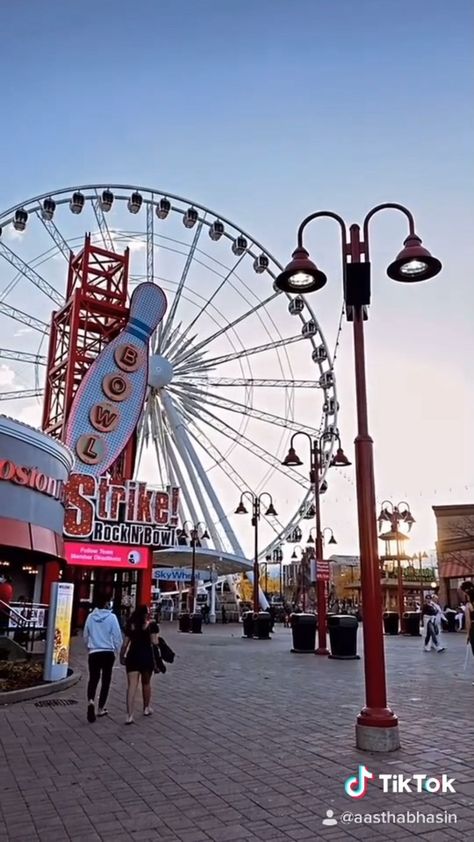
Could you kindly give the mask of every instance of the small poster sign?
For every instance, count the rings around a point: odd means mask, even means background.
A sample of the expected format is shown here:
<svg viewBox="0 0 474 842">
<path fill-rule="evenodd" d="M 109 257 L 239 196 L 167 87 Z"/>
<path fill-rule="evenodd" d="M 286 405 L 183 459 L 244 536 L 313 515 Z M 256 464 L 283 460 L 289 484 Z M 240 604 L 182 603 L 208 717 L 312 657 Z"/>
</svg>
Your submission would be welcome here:
<svg viewBox="0 0 474 842">
<path fill-rule="evenodd" d="M 51 589 L 43 677 L 45 681 L 57 681 L 67 676 L 69 664 L 69 650 L 73 601 L 74 585 L 70 583 L 52 583 Z"/>
</svg>

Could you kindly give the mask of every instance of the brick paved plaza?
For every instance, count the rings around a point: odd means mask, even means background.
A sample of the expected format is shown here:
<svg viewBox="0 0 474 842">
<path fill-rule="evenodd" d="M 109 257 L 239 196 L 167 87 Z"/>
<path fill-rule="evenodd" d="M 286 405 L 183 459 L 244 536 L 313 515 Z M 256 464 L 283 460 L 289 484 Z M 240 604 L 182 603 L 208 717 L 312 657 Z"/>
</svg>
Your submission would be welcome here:
<svg viewBox="0 0 474 842">
<path fill-rule="evenodd" d="M 354 719 L 363 702 L 363 661 L 342 662 L 291 653 L 290 631 L 278 628 L 271 642 L 242 640 L 239 626 L 206 627 L 202 636 L 185 636 L 165 624 L 161 631 L 179 655 L 164 677 L 155 678 L 154 716 L 146 720 L 138 714 L 135 726 L 124 726 L 124 669 L 116 667 L 109 704 L 110 716 L 90 725 L 85 720 L 85 680 L 61 695 L 79 704 L 61 707 L 37 707 L 32 701 L 0 709 L 0 738 L 2 765 L 0 839 L 12 842 L 80 842 L 140 840 L 147 842 L 276 842 L 280 840 L 411 839 L 418 836 L 433 841 L 472 837 L 474 810 L 474 756 L 472 750 L 474 676 L 463 674 L 464 635 L 444 635 L 448 650 L 442 654 L 422 652 L 421 639 L 386 638 L 390 680 L 390 700 L 401 720 L 402 750 L 387 756 L 367 756 L 354 749 Z M 447 774 L 455 778 L 456 795 L 384 795 L 379 782 L 370 784 L 367 797 L 356 802 L 345 795 L 342 782 L 363 763 L 373 772 Z M 457 825 L 359 825 L 342 823 L 330 828 L 321 825 L 328 808 L 339 818 L 344 811 L 371 813 L 384 811 L 456 812 Z M 80 638 L 74 642 L 75 665 L 82 669 L 86 663 Z"/>
</svg>

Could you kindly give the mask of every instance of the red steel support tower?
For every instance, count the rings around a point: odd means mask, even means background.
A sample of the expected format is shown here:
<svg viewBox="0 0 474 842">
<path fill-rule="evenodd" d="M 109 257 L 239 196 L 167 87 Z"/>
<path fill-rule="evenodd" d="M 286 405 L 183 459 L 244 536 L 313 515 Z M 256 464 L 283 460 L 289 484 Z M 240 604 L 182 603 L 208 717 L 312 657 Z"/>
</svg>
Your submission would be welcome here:
<svg viewBox="0 0 474 842">
<path fill-rule="evenodd" d="M 42 426 L 47 433 L 60 439 L 64 438 L 68 416 L 77 388 L 88 369 L 108 342 L 122 330 L 128 318 L 127 296 L 129 252 L 120 255 L 91 244 L 90 235 L 86 235 L 83 251 L 76 255 L 71 254 L 69 266 L 65 306 L 52 314 Z M 135 451 L 135 436 L 112 468 L 112 475 L 130 480 L 133 475 Z"/>
</svg>

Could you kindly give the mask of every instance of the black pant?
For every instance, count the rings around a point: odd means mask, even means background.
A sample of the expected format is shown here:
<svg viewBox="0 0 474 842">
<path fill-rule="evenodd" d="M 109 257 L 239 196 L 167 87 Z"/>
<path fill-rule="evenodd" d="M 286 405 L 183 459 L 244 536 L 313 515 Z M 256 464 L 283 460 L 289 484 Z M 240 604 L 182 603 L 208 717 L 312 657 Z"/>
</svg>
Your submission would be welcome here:
<svg viewBox="0 0 474 842">
<path fill-rule="evenodd" d="M 112 671 L 115 659 L 115 655 L 113 651 L 100 651 L 91 653 L 88 660 L 89 670 L 89 680 L 87 690 L 87 694 L 88 700 L 94 700 L 99 681 L 101 679 L 101 686 L 99 698 L 99 708 L 104 708 L 109 691 L 112 675 Z"/>
<path fill-rule="evenodd" d="M 425 646 L 428 646 L 432 638 L 435 647 L 439 646 L 438 645 L 438 630 L 436 624 L 430 619 L 427 623 L 425 642 Z"/>
</svg>

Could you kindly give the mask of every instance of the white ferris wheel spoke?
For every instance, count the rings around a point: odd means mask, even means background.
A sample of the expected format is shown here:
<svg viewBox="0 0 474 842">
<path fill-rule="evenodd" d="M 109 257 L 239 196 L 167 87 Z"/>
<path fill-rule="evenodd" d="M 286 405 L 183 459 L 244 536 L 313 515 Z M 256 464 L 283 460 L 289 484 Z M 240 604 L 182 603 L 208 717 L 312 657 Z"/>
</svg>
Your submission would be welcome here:
<svg viewBox="0 0 474 842">
<path fill-rule="evenodd" d="M 203 424 L 214 428 L 217 432 L 221 433 L 232 441 L 241 446 L 244 450 L 248 450 L 268 464 L 284 476 L 291 479 L 300 486 L 305 486 L 307 483 L 301 475 L 293 468 L 283 468 L 282 464 L 275 456 L 252 440 L 246 435 L 239 432 L 203 406 L 201 402 L 197 402 L 192 399 L 186 398 L 183 402 L 186 409 L 190 411 L 193 416 L 199 418 Z"/>
<path fill-rule="evenodd" d="M 27 278 L 56 304 L 62 306 L 64 302 L 64 297 L 43 277 L 3 242 L 0 241 L 0 255 Z"/>
<path fill-rule="evenodd" d="M 206 311 L 221 290 L 228 281 L 239 265 L 245 256 L 244 252 L 238 259 L 234 265 L 223 278 L 221 282 L 205 302 L 187 327 L 183 334 L 183 339 L 187 336 L 199 319 Z M 186 343 L 186 345 L 182 347 L 181 352 L 183 352 L 189 343 Z"/>
<path fill-rule="evenodd" d="M 215 545 L 216 549 L 224 550 L 219 533 L 215 527 L 214 520 L 208 508 L 203 492 L 200 481 L 202 477 L 205 476 L 204 472 L 195 467 L 188 451 L 184 426 L 175 408 L 171 397 L 164 392 L 162 396 L 162 403 L 168 425 L 171 431 L 174 445 L 179 456 L 185 467 L 205 521 Z"/>
<path fill-rule="evenodd" d="M 31 398 L 36 397 L 42 397 L 43 393 L 43 389 L 27 389 L 23 390 L 20 390 L 8 392 L 0 392 L 0 401 L 5 401 L 23 399 Z"/>
<path fill-rule="evenodd" d="M 250 356 L 290 345 L 305 340 L 306 337 L 299 335 L 270 342 L 262 345 L 240 350 L 233 353 L 195 363 L 194 366 L 190 361 L 186 364 L 176 364 L 176 374 L 182 374 L 194 371 L 198 373 L 201 371 L 214 368 L 227 362 Z"/>
<path fill-rule="evenodd" d="M 150 416 L 151 412 L 150 395 L 150 390 L 148 390 L 143 411 L 137 429 L 137 453 L 135 469 L 135 476 L 137 476 L 139 471 L 143 454 L 145 444 L 149 444 L 150 434 Z"/>
<path fill-rule="evenodd" d="M 202 431 L 197 425 L 193 417 L 188 411 L 183 411 L 190 426 L 190 434 L 194 439 L 212 459 L 214 463 L 234 485 L 240 493 L 244 490 L 252 491 L 246 480 L 237 472 L 230 462 L 225 456 Z M 273 521 L 263 513 L 263 517 L 276 534 L 284 527 L 277 519 L 273 518 L 278 524 L 279 530 Z"/>
<path fill-rule="evenodd" d="M 167 453 L 171 468 L 171 475 L 174 474 L 175 480 L 178 486 L 186 504 L 186 510 L 182 510 L 181 515 L 182 523 L 186 518 L 183 516 L 185 511 L 195 524 L 200 520 L 198 512 L 193 499 L 189 492 L 189 488 L 191 483 L 186 480 L 170 440 L 167 445 Z M 206 524 L 209 529 L 210 532 L 210 526 Z"/>
<path fill-rule="evenodd" d="M 146 206 L 146 226 L 147 230 L 146 247 L 147 269 L 147 282 L 154 283 L 154 224 L 153 203 L 149 202 Z"/>
<path fill-rule="evenodd" d="M 164 353 L 168 346 L 169 342 L 167 342 L 168 336 L 172 326 L 181 297 L 188 275 L 195 253 L 197 246 L 203 227 L 203 221 L 204 217 L 199 220 L 197 226 L 194 236 L 180 279 L 176 293 L 167 319 L 163 328 L 159 352 Z"/>
<path fill-rule="evenodd" d="M 183 420 L 174 404 L 172 397 L 163 391 L 162 400 L 167 420 L 173 431 L 175 444 L 182 459 L 186 465 L 190 478 L 197 474 L 198 481 L 193 486 L 206 522 L 209 522 L 209 527 L 216 549 L 224 549 L 219 535 L 212 520 L 211 514 L 201 489 L 201 487 L 205 490 L 208 497 L 211 502 L 234 553 L 244 555 L 238 540 L 226 518 L 225 513 L 214 489 L 207 476 L 187 433 Z"/>
<path fill-rule="evenodd" d="M 99 199 L 97 189 L 96 191 L 96 197 L 91 202 L 103 243 L 104 248 L 109 251 L 114 251 L 114 245 L 113 241 L 104 212 Z"/>
<path fill-rule="evenodd" d="M 31 363 L 45 366 L 47 361 L 45 356 L 8 349 L 0 348 L 0 358 L 5 359 L 28 363 Z"/>
<path fill-rule="evenodd" d="M 259 410 L 236 401 L 232 401 L 217 394 L 202 390 L 197 387 L 189 385 L 184 386 L 178 382 L 169 387 L 173 392 L 179 388 L 179 396 L 181 396 L 183 390 L 191 397 L 196 399 L 199 405 L 207 404 L 237 413 L 240 415 L 246 415 L 261 421 L 283 427 L 291 431 L 302 431 L 307 433 L 314 438 L 318 436 L 318 430 L 314 428 L 302 425 L 287 418 Z"/>
<path fill-rule="evenodd" d="M 163 411 L 158 392 L 150 391 L 151 409 L 151 420 L 152 436 L 157 456 L 160 474 L 160 478 L 163 486 L 171 484 L 173 480 L 173 471 L 170 462 L 170 458 L 171 438 L 165 427 L 163 419 Z"/>
<path fill-rule="evenodd" d="M 68 244 L 55 224 L 53 220 L 44 219 L 40 211 L 36 210 L 36 216 L 41 222 L 48 233 L 59 250 L 63 255 L 69 264 L 71 250 Z"/>
<path fill-rule="evenodd" d="M 178 356 L 176 359 L 176 364 L 183 362 L 194 355 L 201 350 L 208 347 L 213 342 L 242 321 L 256 313 L 260 308 L 264 307 L 268 304 L 281 293 L 274 293 L 267 298 L 263 300 L 231 322 L 230 322 L 210 336 L 203 340 L 189 352 L 184 354 L 182 358 Z"/>
<path fill-rule="evenodd" d="M 168 359 L 172 358 L 175 362 L 177 356 L 176 352 L 178 348 L 184 351 L 184 349 L 189 347 L 196 338 L 196 334 L 190 337 L 184 341 L 182 341 L 187 332 L 186 330 L 180 337 L 176 331 L 176 335 L 173 339 L 168 346 L 167 351 L 167 357 Z"/>
<path fill-rule="evenodd" d="M 189 385 L 220 387 L 273 387 L 284 388 L 317 389 L 321 388 L 319 381 L 315 380 L 270 379 L 248 378 L 230 378 L 208 377 L 198 374 L 194 376 L 189 375 L 183 376 L 179 382 L 183 387 L 188 385 L 189 378 Z"/>
</svg>

